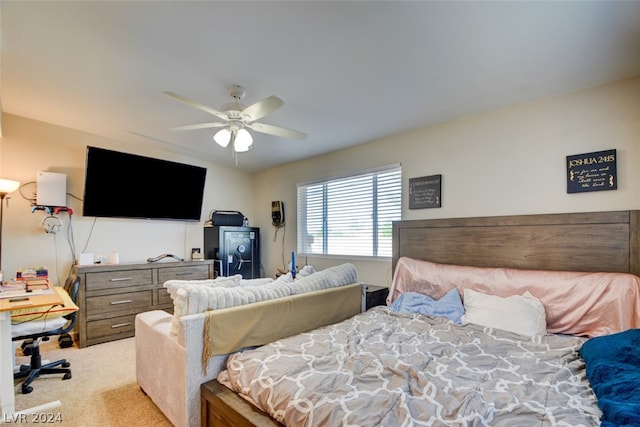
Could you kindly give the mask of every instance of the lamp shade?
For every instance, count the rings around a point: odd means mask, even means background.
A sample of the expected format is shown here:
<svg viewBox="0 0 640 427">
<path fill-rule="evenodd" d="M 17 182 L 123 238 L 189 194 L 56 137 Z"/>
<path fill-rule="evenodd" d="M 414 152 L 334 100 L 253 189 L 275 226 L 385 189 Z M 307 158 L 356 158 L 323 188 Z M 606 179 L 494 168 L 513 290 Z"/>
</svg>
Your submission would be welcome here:
<svg viewBox="0 0 640 427">
<path fill-rule="evenodd" d="M 0 179 L 0 194 L 5 195 L 9 193 L 13 192 L 17 190 L 20 184 L 19 181 L 12 180 L 6 179 Z"/>
<path fill-rule="evenodd" d="M 242 128 L 237 131 L 237 133 L 234 142 L 234 150 L 237 152 L 245 152 L 249 150 L 253 142 L 252 136 L 246 129 Z"/>
<path fill-rule="evenodd" d="M 227 147 L 231 139 L 231 133 L 230 129 L 225 127 L 221 129 L 215 134 L 213 138 L 216 143 L 222 147 Z"/>
</svg>

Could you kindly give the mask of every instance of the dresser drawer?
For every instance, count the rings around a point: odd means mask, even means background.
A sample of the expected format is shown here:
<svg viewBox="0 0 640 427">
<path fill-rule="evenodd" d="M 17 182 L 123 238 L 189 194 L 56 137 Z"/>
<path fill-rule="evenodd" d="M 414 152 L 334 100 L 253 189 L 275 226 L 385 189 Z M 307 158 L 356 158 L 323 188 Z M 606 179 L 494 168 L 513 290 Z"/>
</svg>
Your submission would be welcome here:
<svg viewBox="0 0 640 427">
<path fill-rule="evenodd" d="M 98 272 L 86 273 L 86 291 L 90 291 L 114 289 L 125 287 L 147 285 L 153 284 L 153 269 L 140 269 L 138 270 L 130 270 Z"/>
<path fill-rule="evenodd" d="M 112 318 L 87 322 L 87 331 L 88 339 L 94 339 L 111 335 L 131 332 L 132 334 L 135 330 L 135 314 L 120 316 Z"/>
<path fill-rule="evenodd" d="M 170 267 L 159 269 L 158 274 L 158 281 L 160 285 L 169 280 L 198 280 L 209 279 L 209 265 L 203 263 L 203 265 L 176 267 Z"/>
<path fill-rule="evenodd" d="M 163 310 L 169 313 L 173 312 L 173 301 L 163 283 L 169 280 L 202 280 L 210 278 L 210 272 L 213 272 L 213 260 L 155 263 L 133 264 L 74 266 L 75 271 L 81 279 L 79 298 L 79 310 L 76 324 L 79 348 L 133 336 L 135 336 L 135 315 L 151 310 Z"/>
<path fill-rule="evenodd" d="M 139 291 L 100 296 L 86 298 L 87 309 L 87 313 L 95 314 L 99 314 L 111 312 L 138 308 L 151 306 L 153 302 L 153 290 L 146 290 L 144 291 Z"/>
<path fill-rule="evenodd" d="M 161 305 L 173 304 L 173 301 L 170 296 L 169 291 L 168 293 L 167 289 L 162 288 L 164 289 L 159 289 L 157 290 L 158 294 L 158 304 Z"/>
</svg>

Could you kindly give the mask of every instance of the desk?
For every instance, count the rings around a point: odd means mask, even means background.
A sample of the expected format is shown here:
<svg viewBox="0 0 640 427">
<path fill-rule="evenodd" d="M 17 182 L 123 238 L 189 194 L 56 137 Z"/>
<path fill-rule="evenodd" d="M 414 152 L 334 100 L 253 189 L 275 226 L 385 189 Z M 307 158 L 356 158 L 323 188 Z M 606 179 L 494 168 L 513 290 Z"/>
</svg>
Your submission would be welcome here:
<svg viewBox="0 0 640 427">
<path fill-rule="evenodd" d="M 64 302 L 57 292 L 54 292 L 52 284 L 47 282 L 51 292 L 47 293 L 43 293 L 31 296 L 26 301 L 11 302 L 11 298 L 4 298 L 0 299 L 0 417 L 1 415 L 0 423 L 4 421 L 9 421 L 15 412 L 15 392 L 13 375 L 14 361 L 13 347 L 11 329 L 11 311 L 16 309 L 57 305 Z"/>
</svg>

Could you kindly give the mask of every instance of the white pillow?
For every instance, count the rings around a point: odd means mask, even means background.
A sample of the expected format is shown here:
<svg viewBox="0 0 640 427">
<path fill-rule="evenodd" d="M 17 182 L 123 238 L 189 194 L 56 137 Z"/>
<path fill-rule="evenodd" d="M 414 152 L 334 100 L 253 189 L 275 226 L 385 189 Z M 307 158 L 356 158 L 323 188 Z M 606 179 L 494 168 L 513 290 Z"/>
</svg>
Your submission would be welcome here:
<svg viewBox="0 0 640 427">
<path fill-rule="evenodd" d="M 464 289 L 464 301 L 465 313 L 462 319 L 464 323 L 471 323 L 487 327 L 495 328 L 527 336 L 546 335 L 546 319 L 545 308 L 541 301 L 526 291 L 522 296 L 516 295 L 505 298 L 481 293 L 470 289 Z"/>
</svg>

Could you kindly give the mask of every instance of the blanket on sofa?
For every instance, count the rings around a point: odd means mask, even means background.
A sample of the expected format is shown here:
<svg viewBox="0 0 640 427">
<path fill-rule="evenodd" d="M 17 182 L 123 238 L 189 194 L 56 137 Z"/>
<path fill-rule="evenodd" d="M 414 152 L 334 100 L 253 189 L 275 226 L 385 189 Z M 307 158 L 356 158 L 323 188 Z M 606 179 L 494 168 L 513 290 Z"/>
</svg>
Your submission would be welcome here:
<svg viewBox="0 0 640 427">
<path fill-rule="evenodd" d="M 640 426 L 640 329 L 631 329 L 626 331 L 606 336 L 592 338 L 582 345 L 580 353 L 585 362 L 586 368 L 586 374 L 598 399 L 598 405 L 602 411 L 601 426 L 606 427 L 629 426 Z"/>
<path fill-rule="evenodd" d="M 171 280 L 164 283 L 173 301 L 174 305 L 172 324 L 172 333 L 176 334 L 180 327 L 180 318 L 186 315 L 204 313 L 209 310 L 215 310 L 266 301 L 312 291 L 331 288 L 357 282 L 357 268 L 352 264 L 347 263 L 315 272 L 313 268 L 304 267 L 294 281 L 290 275 L 282 276 L 275 280 L 268 278 L 245 280 L 240 276 L 222 277 L 211 280 Z"/>
<path fill-rule="evenodd" d="M 207 311 L 204 326 L 204 342 L 202 366 L 205 374 L 208 361 L 211 356 L 230 353 L 244 348 L 262 345 L 283 338 L 347 319 L 361 312 L 362 287 L 358 282 L 271 300 L 258 302 L 249 306 L 235 306 L 224 309 Z"/>
</svg>

